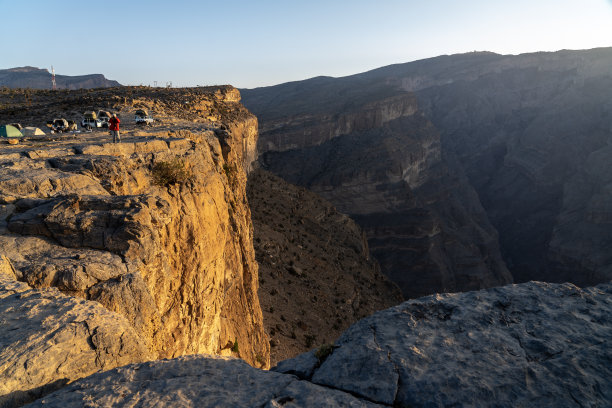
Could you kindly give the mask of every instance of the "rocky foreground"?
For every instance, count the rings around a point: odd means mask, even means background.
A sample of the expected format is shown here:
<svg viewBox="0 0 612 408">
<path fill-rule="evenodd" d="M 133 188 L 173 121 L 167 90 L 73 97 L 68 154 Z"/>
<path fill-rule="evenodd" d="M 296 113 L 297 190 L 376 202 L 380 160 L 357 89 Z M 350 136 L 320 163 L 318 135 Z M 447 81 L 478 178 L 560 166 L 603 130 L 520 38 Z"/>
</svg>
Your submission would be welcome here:
<svg viewBox="0 0 612 408">
<path fill-rule="evenodd" d="M 243 406 L 256 407 L 385 406 L 408 407 L 604 407 L 612 405 L 612 300 L 612 283 L 584 290 L 570 284 L 531 283 L 458 294 L 436 295 L 409 301 L 361 320 L 344 333 L 334 344 L 283 362 L 270 372 L 258 370 L 234 359 L 196 356 L 131 365 L 91 376 L 35 402 L 29 406 L 62 407 L 96 406 L 217 407 Z"/>
</svg>

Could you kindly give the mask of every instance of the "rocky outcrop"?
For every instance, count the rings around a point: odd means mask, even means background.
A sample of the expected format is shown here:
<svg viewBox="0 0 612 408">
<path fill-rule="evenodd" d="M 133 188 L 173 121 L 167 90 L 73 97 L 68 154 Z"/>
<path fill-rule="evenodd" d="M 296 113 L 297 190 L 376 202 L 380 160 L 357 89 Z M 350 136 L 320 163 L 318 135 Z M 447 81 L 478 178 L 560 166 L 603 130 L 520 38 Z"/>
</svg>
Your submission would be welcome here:
<svg viewBox="0 0 612 408">
<path fill-rule="evenodd" d="M 98 303 L 63 295 L 55 288 L 33 289 L 26 284 L 15 280 L 15 272 L 6 257 L 0 257 L 0 379 L 0 406 L 5 407 L 19 406 L 60 388 L 67 383 L 101 370 L 106 370 L 134 362 L 145 361 L 152 358 L 143 340 L 125 318 L 107 310 Z"/>
<path fill-rule="evenodd" d="M 210 113 L 222 119 L 223 127 L 195 125 L 190 128 L 151 132 L 124 132 L 122 144 L 107 144 L 108 136 L 103 133 L 81 134 L 78 139 L 69 137 L 26 140 L 19 145 L 5 145 L 0 152 L 0 248 L 15 268 L 16 278 L 37 289 L 54 287 L 71 296 L 97 302 L 109 311 L 120 314 L 138 334 L 152 359 L 198 353 L 234 355 L 258 367 L 269 367 L 269 342 L 264 330 L 257 293 L 258 270 L 252 243 L 253 232 L 246 194 L 246 170 L 256 142 L 256 119 L 237 102 L 223 101 L 223 95 L 232 95 L 231 89 L 223 88 L 220 93 L 200 94 L 202 100 L 209 98 L 211 105 L 224 107 L 223 112 L 213 109 Z"/>
<path fill-rule="evenodd" d="M 0 70 L 0 86 L 11 88 L 45 89 L 52 90 L 52 75 L 47 69 L 43 69 L 32 67 L 20 67 Z M 77 76 L 57 75 L 55 77 L 57 89 L 78 89 L 99 88 L 116 87 L 121 85 L 116 81 L 107 79 L 101 74 L 90 74 Z"/>
<path fill-rule="evenodd" d="M 612 332 L 611 305 L 612 283 L 582 290 L 570 284 L 532 283 L 453 295 L 437 295 L 406 302 L 401 305 L 378 313 L 357 323 L 341 336 L 326 352 L 310 353 L 282 362 L 273 370 L 297 375 L 301 378 L 326 387 L 345 391 L 370 401 L 390 406 L 414 407 L 489 406 L 492 402 L 499 407 L 558 407 L 607 406 L 612 403 L 612 349 L 608 346 Z"/>
<path fill-rule="evenodd" d="M 355 397 L 348 393 L 318 386 L 306 381 L 300 381 L 294 376 L 254 369 L 238 359 L 206 356 L 189 356 L 171 360 L 164 360 L 128 366 L 98 374 L 79 381 L 43 399 L 29 405 L 29 407 L 79 407 L 94 402 L 100 406 L 183 407 L 265 407 L 269 408 L 286 407 L 373 407 L 380 406 Z"/>
<path fill-rule="evenodd" d="M 311 124 L 301 124 L 301 134 L 307 141 L 292 150 L 263 152 L 260 162 L 274 173 L 293 183 L 304 186 L 332 202 L 338 209 L 354 218 L 365 231 L 370 249 L 386 275 L 399 286 L 404 297 L 413 298 L 434 292 L 465 291 L 510 283 L 512 279 L 501 258 L 496 233 L 488 221 L 476 195 L 461 172 L 451 172 L 448 162 L 454 158 L 443 157 L 438 132 L 419 110 L 412 94 L 376 100 L 348 113 L 334 111 L 319 115 L 353 120 L 351 125 L 335 122 L 346 133 L 335 135 L 335 127 L 321 133 L 325 120 L 313 120 Z M 292 124 L 293 120 L 290 111 L 287 118 L 280 118 L 261 128 L 285 129 L 284 120 Z M 266 148 L 275 136 L 262 130 L 260 148 Z M 296 133 L 290 133 L 293 141 L 300 140 Z M 315 143 L 323 133 L 326 141 Z"/>
<path fill-rule="evenodd" d="M 609 406 L 612 402 L 612 351 L 607 343 L 612 333 L 611 305 L 612 283 L 593 288 L 580 289 L 570 284 L 530 283 L 466 293 L 437 295 L 409 301 L 357 322 L 335 342 L 281 363 L 271 371 L 257 370 L 236 359 L 220 357 L 193 356 L 131 365 L 96 374 L 76 382 L 28 406 L 77 407 L 93 403 L 103 406 L 206 406 L 282 407 L 355 406 L 443 407 L 453 406 L 558 407 Z"/>
<path fill-rule="evenodd" d="M 259 297 L 264 317 L 264 323 L 271 340 L 271 365 L 334 340 L 354 322 L 379 310 L 399 304 L 402 300 L 399 289 L 382 274 L 378 265 L 371 257 L 365 236 L 355 222 L 345 215 L 338 212 L 330 203 L 308 190 L 292 185 L 264 170 L 259 169 L 250 174 L 247 191 L 254 227 L 254 246 L 259 268 Z"/>
</svg>

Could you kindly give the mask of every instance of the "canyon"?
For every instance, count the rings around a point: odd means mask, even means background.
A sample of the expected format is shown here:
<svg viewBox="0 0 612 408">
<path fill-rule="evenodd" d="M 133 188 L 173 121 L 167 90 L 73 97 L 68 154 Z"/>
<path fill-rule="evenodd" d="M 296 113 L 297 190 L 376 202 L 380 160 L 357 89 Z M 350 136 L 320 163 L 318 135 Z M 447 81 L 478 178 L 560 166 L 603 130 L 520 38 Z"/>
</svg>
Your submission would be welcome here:
<svg viewBox="0 0 612 408">
<path fill-rule="evenodd" d="M 114 145 L 106 132 L 54 133 L 0 146 L 0 407 L 155 406 L 246 406 L 269 407 L 369 406 L 430 407 L 461 406 L 608 406 L 612 400 L 610 249 L 611 145 L 609 49 L 510 56 L 482 53 L 447 56 L 388 67 L 345 78 L 320 78 L 241 92 L 230 86 L 171 89 L 132 87 L 68 91 L 0 90 L 0 121 L 40 126 L 56 116 L 77 120 L 86 109 L 118 112 L 122 120 L 122 143 Z M 154 111 L 154 127 L 139 127 L 129 122 L 136 109 Z M 510 284 L 535 279 L 561 283 L 533 282 Z"/>
<path fill-rule="evenodd" d="M 484 52 L 445 56 L 387 67 L 343 78 L 321 77 L 268 87 L 242 91 L 244 104 L 260 118 L 259 151 L 262 166 L 293 183 L 302 185 L 330 200 L 335 206 L 355 219 L 366 232 L 372 252 L 379 261 L 384 273 L 400 286 L 405 297 L 416 297 L 431 293 L 469 290 L 531 280 L 592 285 L 612 279 L 611 176 L 612 105 L 610 101 L 612 52 L 611 48 L 507 56 Z"/>
</svg>

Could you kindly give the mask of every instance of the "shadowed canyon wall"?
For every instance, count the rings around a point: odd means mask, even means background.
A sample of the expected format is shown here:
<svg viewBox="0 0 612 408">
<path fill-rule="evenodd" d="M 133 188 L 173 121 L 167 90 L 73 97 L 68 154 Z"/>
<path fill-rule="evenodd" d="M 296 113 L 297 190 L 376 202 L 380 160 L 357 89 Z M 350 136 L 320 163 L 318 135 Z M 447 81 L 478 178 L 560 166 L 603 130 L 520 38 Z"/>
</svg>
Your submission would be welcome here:
<svg viewBox="0 0 612 408">
<path fill-rule="evenodd" d="M 263 166 L 293 183 L 305 186 L 329 200 L 341 211 L 356 219 L 366 233 L 371 251 L 380 263 L 383 272 L 399 285 L 405 297 L 415 297 L 429 293 L 468 290 L 505 284 L 512 280 L 501 258 L 496 233 L 489 223 L 476 195 L 462 174 L 451 171 L 441 149 L 439 132 L 421 112 L 413 95 L 386 89 L 377 93 L 382 99 L 370 100 L 370 94 L 351 94 L 356 89 L 350 84 L 341 84 L 339 90 L 315 92 L 307 97 L 314 102 L 311 111 L 299 112 L 299 118 L 290 117 L 275 119 L 262 126 L 260 148 L 269 149 L 259 158 Z M 301 140 L 309 140 L 306 146 L 296 149 Z M 307 135 L 318 135 L 309 139 Z"/>
<path fill-rule="evenodd" d="M 464 290 L 510 282 L 506 264 L 516 282 L 536 279 L 557 282 L 569 281 L 585 286 L 612 278 L 611 178 L 612 106 L 611 49 L 503 56 L 491 53 L 473 53 L 440 57 L 387 67 L 341 79 L 322 77 L 270 87 L 243 91 L 245 105 L 261 119 L 260 161 L 279 176 L 305 186 L 329 199 L 342 211 L 352 215 L 367 232 L 371 249 L 379 260 L 384 272 L 400 285 L 406 296 L 443 291 Z"/>
</svg>

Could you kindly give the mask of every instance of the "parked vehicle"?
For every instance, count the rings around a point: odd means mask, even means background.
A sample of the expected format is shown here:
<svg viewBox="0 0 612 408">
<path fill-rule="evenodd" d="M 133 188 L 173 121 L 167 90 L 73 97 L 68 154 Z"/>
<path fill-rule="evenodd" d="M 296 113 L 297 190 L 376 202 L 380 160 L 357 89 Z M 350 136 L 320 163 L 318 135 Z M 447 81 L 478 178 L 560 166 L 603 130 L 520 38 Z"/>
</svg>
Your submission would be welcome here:
<svg viewBox="0 0 612 408">
<path fill-rule="evenodd" d="M 98 119 L 101 121 L 103 129 L 104 128 L 108 128 L 108 122 L 109 120 L 112 116 L 110 112 L 100 110 L 99 112 L 98 110 Z"/>
<path fill-rule="evenodd" d="M 87 129 L 100 128 L 104 126 L 102 126 L 102 122 L 100 119 L 88 118 L 84 118 L 81 123 L 82 127 Z"/>
<path fill-rule="evenodd" d="M 134 119 L 136 124 L 139 125 L 152 125 L 154 122 L 154 118 L 145 110 L 140 109 L 135 112 L 135 116 Z"/>
<path fill-rule="evenodd" d="M 51 129 L 56 132 L 60 133 L 69 131 L 71 127 L 71 126 L 65 118 L 59 118 L 54 119 L 51 125 Z"/>
</svg>

